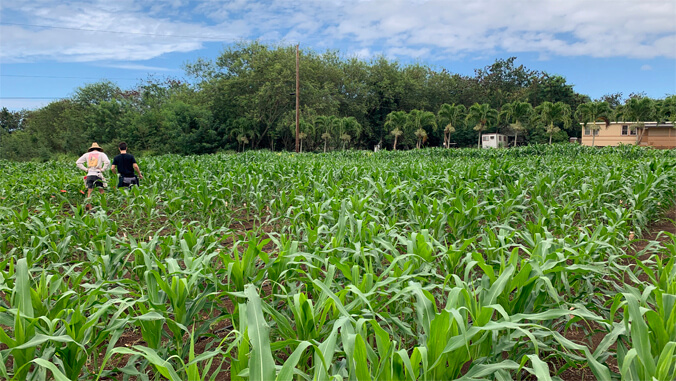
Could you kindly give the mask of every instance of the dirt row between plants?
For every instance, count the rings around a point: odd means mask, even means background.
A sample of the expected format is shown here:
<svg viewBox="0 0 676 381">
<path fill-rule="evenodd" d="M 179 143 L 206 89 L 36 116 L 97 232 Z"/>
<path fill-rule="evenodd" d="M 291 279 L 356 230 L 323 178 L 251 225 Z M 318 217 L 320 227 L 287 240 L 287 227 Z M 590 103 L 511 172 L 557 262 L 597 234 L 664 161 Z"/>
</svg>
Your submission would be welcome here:
<svg viewBox="0 0 676 381">
<path fill-rule="evenodd" d="M 664 214 L 662 218 L 650 224 L 644 233 L 643 238 L 634 240 L 626 251 L 628 255 L 634 255 L 644 250 L 652 242 L 666 243 L 671 241 L 671 237 L 663 233 L 666 232 L 676 235 L 676 204 Z M 605 336 L 604 332 L 597 331 L 596 333 L 591 334 L 580 326 L 567 331 L 564 336 L 575 343 L 587 346 L 592 353 L 597 348 Z M 573 367 L 569 367 L 558 376 L 564 381 L 571 381 L 592 380 L 596 379 L 589 367 L 577 368 Z M 613 372 L 619 372 L 616 358 L 610 358 L 606 364 Z M 550 369 L 561 369 L 566 364 L 554 362 L 550 362 Z M 640 260 L 645 260 L 654 254 L 648 254 L 641 255 Z M 646 281 L 649 280 L 645 274 L 641 274 L 638 279 Z M 597 330 L 601 327 L 597 325 L 589 325 L 590 330 Z M 626 264 L 633 264 L 628 261 Z"/>
<path fill-rule="evenodd" d="M 646 230 L 642 239 L 635 240 L 627 250 L 628 254 L 638 253 L 647 247 L 652 241 L 663 242 L 669 242 L 671 238 L 662 233 L 666 231 L 676 235 L 676 205 L 667 212 L 663 218 L 651 224 Z M 588 333 L 601 327 L 590 325 L 586 330 L 582 327 L 574 327 L 565 332 L 565 337 L 574 342 L 588 347 L 593 352 L 606 335 L 599 331 L 592 334 Z M 196 355 L 205 352 L 215 338 L 221 339 L 230 331 L 231 327 L 229 320 L 222 320 L 213 326 L 210 333 L 214 335 L 211 339 L 205 338 L 198 340 L 195 344 Z M 595 378 L 589 367 L 578 367 L 570 366 L 559 374 L 560 378 L 565 381 L 594 380 Z M 139 330 L 135 328 L 123 333 L 115 346 L 129 348 L 135 345 L 145 345 Z M 245 218 L 233 220 L 232 229 L 240 234 L 255 228 L 254 221 Z M 131 355 L 118 355 L 109 361 L 105 368 L 110 370 L 119 367 L 124 367 Z M 230 381 L 230 366 L 225 362 L 214 379 L 218 381 Z M 560 359 L 549 360 L 550 370 L 553 372 L 566 366 Z M 611 358 L 606 365 L 615 372 L 619 371 L 615 358 Z M 222 307 L 232 313 L 233 304 L 227 299 Z M 104 378 L 109 380 L 122 379 L 122 372 L 113 376 Z M 88 367 L 91 372 L 98 373 L 98 369 L 93 369 L 93 364 L 89 362 Z M 262 230 L 267 233 L 271 233 L 271 227 L 267 226 Z M 216 365 L 207 373 L 212 376 Z M 99 367 L 103 359 L 103 354 L 98 360 Z M 233 243 L 231 238 L 229 242 L 225 241 L 226 245 Z M 263 293 L 270 294 L 269 287 Z M 0 349 L 5 349 L 4 344 L 0 344 Z M 640 259 L 647 259 L 647 254 Z M 4 364 L 11 367 L 11 362 Z"/>
</svg>

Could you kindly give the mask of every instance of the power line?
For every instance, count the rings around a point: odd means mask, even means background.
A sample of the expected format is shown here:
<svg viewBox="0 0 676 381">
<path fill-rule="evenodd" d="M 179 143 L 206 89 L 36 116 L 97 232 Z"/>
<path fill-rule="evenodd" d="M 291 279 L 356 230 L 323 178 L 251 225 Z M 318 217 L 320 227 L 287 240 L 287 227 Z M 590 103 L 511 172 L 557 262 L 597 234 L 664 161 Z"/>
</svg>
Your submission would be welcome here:
<svg viewBox="0 0 676 381">
<path fill-rule="evenodd" d="M 135 35 L 159 37 L 184 38 L 217 41 L 237 41 L 242 40 L 231 37 L 219 37 L 197 36 L 166 34 L 151 33 L 135 32 L 117 31 L 85 28 L 65 27 L 49 25 L 29 24 L 5 22 L 0 22 L 0 25 L 7 25 L 31 27 L 68 30 L 84 31 L 119 34 Z"/>
</svg>

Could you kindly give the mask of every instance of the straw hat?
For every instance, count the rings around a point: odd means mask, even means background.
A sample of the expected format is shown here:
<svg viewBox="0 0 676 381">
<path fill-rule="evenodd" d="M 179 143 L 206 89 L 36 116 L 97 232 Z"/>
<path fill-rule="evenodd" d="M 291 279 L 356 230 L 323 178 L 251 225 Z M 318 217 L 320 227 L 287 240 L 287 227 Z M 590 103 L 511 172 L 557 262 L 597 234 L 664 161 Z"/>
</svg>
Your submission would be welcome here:
<svg viewBox="0 0 676 381">
<path fill-rule="evenodd" d="M 99 150 L 97 151 L 103 152 L 103 150 L 95 141 L 90 148 L 89 148 L 87 152 L 90 152 L 94 150 Z"/>
</svg>

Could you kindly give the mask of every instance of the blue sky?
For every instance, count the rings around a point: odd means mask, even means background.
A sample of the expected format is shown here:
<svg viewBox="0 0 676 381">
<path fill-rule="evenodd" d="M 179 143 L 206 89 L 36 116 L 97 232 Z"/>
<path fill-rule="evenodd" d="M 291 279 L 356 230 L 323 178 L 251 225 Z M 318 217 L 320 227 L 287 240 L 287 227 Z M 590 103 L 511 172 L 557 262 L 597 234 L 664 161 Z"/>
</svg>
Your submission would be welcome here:
<svg viewBox="0 0 676 381">
<path fill-rule="evenodd" d="M 300 44 L 301 49 L 338 50 L 346 57 L 356 56 L 367 60 L 380 54 L 405 63 L 419 62 L 461 74 L 470 74 L 498 58 L 517 57 L 516 63 L 534 69 L 564 76 L 578 92 L 597 98 L 608 93 L 622 92 L 625 97 L 634 92 L 642 92 L 659 99 L 676 92 L 676 1 L 672 0 L 264 0 L 140 1 L 15 0 L 0 2 L 0 107 L 33 109 L 47 104 L 51 99 L 70 96 L 81 85 L 107 79 L 126 89 L 149 77 L 184 77 L 183 64 L 199 58 L 215 59 L 225 44 L 256 39 L 273 44 Z"/>
</svg>

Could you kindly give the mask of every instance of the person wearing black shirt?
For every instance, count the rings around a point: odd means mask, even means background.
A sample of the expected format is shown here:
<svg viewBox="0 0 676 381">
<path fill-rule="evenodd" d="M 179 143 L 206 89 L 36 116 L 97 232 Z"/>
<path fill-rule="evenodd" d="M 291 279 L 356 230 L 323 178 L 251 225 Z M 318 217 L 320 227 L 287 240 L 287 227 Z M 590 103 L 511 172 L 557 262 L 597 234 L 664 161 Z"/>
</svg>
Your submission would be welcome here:
<svg viewBox="0 0 676 381">
<path fill-rule="evenodd" d="M 143 179 L 143 176 L 139 168 L 133 155 L 127 153 L 127 144 L 123 142 L 118 145 L 120 153 L 113 159 L 111 171 L 116 175 L 119 171 L 119 178 L 118 187 L 130 187 L 133 185 L 139 185 L 139 178 Z M 134 174 L 134 170 L 138 175 L 138 177 Z"/>
</svg>

